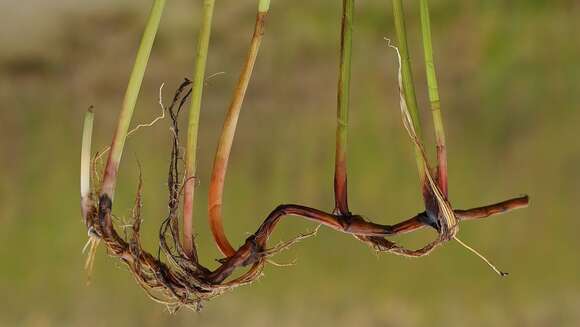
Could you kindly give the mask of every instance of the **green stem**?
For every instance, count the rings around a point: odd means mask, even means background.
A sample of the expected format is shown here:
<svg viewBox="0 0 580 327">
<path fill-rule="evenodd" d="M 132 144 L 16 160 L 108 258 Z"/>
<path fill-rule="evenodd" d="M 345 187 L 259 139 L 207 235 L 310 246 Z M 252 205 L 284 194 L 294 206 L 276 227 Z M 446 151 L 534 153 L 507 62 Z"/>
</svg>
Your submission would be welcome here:
<svg viewBox="0 0 580 327">
<path fill-rule="evenodd" d="M 183 237 L 183 249 L 190 258 L 194 258 L 195 254 L 193 239 L 193 208 L 195 188 L 196 164 L 196 157 L 201 103 L 205 78 L 206 67 L 214 8 L 215 0 L 204 0 L 203 5 L 201 26 L 199 31 L 194 69 L 191 104 L 189 115 L 187 142 L 185 161 L 185 176 L 186 180 L 184 188 Z"/>
<path fill-rule="evenodd" d="M 421 23 L 425 63 L 429 97 L 435 132 L 437 150 L 438 170 L 438 183 L 444 195 L 448 196 L 447 154 L 444 125 L 441 112 L 439 93 L 433 54 L 433 49 L 431 35 L 431 27 L 428 0 L 420 0 L 420 9 Z"/>
<path fill-rule="evenodd" d="M 81 210 L 82 216 L 85 221 L 91 205 L 90 175 L 91 155 L 91 149 L 94 115 L 90 107 L 85 115 L 83 127 L 81 157 L 80 179 Z"/>
<path fill-rule="evenodd" d="M 335 164 L 334 186 L 335 196 L 335 212 L 342 214 L 349 214 L 347 187 L 347 153 L 348 119 L 350 95 L 352 52 L 352 41 L 354 6 L 354 0 L 343 0 L 343 8 L 341 30 L 340 61 L 337 100 L 337 118 L 336 141 Z"/>
<path fill-rule="evenodd" d="M 159 25 L 163 10 L 167 0 L 155 0 L 148 19 L 140 44 L 125 95 L 117 126 L 112 143 L 103 178 L 101 189 L 101 196 L 106 196 L 112 201 L 116 184 L 118 170 L 125 142 L 132 117 L 152 48 Z"/>
<path fill-rule="evenodd" d="M 407 41 L 406 30 L 402 0 L 393 0 L 393 12 L 396 32 L 398 40 L 398 46 L 401 57 L 401 64 L 404 94 L 407 105 L 417 136 L 420 142 L 422 136 L 420 119 L 419 115 L 412 74 L 409 50 Z M 415 149 L 415 155 L 418 171 L 423 185 L 426 180 L 426 174 L 420 149 L 416 144 Z"/>
<path fill-rule="evenodd" d="M 270 0 L 259 0 L 258 7 L 258 12 L 265 13 L 269 12 Z"/>
</svg>

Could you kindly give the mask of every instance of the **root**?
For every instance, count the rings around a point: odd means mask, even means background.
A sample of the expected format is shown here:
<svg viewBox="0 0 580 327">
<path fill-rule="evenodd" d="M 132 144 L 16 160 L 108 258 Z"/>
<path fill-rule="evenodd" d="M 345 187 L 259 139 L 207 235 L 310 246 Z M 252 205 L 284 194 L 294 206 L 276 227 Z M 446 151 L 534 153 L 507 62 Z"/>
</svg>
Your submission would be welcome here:
<svg viewBox="0 0 580 327">
<path fill-rule="evenodd" d="M 263 254 L 266 257 L 270 257 L 277 254 L 290 248 L 295 244 L 304 240 L 311 237 L 316 236 L 321 226 L 322 225 L 318 225 L 312 232 L 301 234 L 287 241 L 281 242 L 272 248 L 264 251 Z"/>
<path fill-rule="evenodd" d="M 166 115 L 166 109 L 163 104 L 163 90 L 165 83 L 162 83 L 159 89 L 159 104 L 161 109 L 161 113 L 151 121 L 148 123 L 143 123 L 139 124 L 127 133 L 127 138 L 133 134 L 142 128 L 154 126 L 157 122 L 164 119 Z M 101 159 L 104 155 L 110 151 L 111 147 L 109 145 L 105 148 L 96 155 L 94 160 L 97 161 Z"/>
</svg>

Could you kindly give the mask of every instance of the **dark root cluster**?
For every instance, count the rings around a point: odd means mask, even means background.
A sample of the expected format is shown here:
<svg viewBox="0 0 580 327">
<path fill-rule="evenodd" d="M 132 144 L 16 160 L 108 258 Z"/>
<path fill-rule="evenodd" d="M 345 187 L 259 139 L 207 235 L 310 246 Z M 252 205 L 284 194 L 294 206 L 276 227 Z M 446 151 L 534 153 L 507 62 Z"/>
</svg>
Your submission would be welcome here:
<svg viewBox="0 0 580 327">
<path fill-rule="evenodd" d="M 184 183 L 180 170 L 180 155 L 178 117 L 191 91 L 188 87 L 191 83 L 187 78 L 180 86 L 167 110 L 171 118 L 172 144 L 168 177 L 169 198 L 168 203 L 169 214 L 162 222 L 159 232 L 159 250 L 156 257 L 142 249 L 140 238 L 142 196 L 142 180 L 140 179 L 134 207 L 132 211 L 132 223 L 128 237 L 121 237 L 114 226 L 112 216 L 112 200 L 105 194 L 96 199 L 98 192 L 93 192 L 91 202 L 98 205 L 92 205 L 86 217 L 86 223 L 92 242 L 102 241 L 111 256 L 118 258 L 127 265 L 138 283 L 154 301 L 165 304 L 172 313 L 183 306 L 200 311 L 202 303 L 235 287 L 251 283 L 260 277 L 267 258 L 287 248 L 294 243 L 314 234 L 316 232 L 303 235 L 270 249 L 266 249 L 265 244 L 270 231 L 264 230 L 260 236 L 251 235 L 234 256 L 220 260 L 221 266 L 213 272 L 200 264 L 195 251 L 193 257 L 187 256 L 179 240 L 179 209 L 182 187 Z M 225 281 L 239 267 L 250 267 L 243 275 L 231 280 Z"/>
</svg>

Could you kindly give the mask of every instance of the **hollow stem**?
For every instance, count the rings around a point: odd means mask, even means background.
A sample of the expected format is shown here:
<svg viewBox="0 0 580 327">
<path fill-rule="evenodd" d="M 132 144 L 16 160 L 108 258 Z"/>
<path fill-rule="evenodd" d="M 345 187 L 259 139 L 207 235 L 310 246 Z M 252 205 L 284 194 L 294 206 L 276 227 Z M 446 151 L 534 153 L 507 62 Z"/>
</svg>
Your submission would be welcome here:
<svg viewBox="0 0 580 327">
<path fill-rule="evenodd" d="M 248 53 L 231 101 L 224 123 L 215 156 L 214 161 L 209 189 L 208 203 L 209 219 L 210 227 L 215 241 L 219 249 L 225 256 L 230 256 L 236 252 L 224 233 L 222 218 L 222 208 L 224 184 L 231 150 L 242 105 L 249 83 L 259 50 L 263 35 L 265 21 L 269 8 L 269 0 L 260 0 L 259 3 L 255 26 Z"/>
<path fill-rule="evenodd" d="M 196 181 L 196 157 L 199 125 L 199 121 L 205 76 L 212 22 L 214 10 L 215 0 L 203 0 L 203 5 L 201 26 L 199 31 L 196 49 L 196 57 L 194 65 L 193 81 L 188 126 L 186 154 L 185 155 L 185 177 L 184 194 L 183 217 L 183 237 L 182 242 L 185 253 L 191 258 L 196 257 L 196 253 L 193 238 L 193 217 L 194 197 Z"/>
<path fill-rule="evenodd" d="M 81 212 L 82 216 L 85 221 L 91 206 L 90 172 L 91 160 L 91 149 L 94 115 L 90 107 L 84 118 L 82 139 L 81 158 L 80 176 Z"/>
<path fill-rule="evenodd" d="M 349 214 L 347 187 L 347 150 L 348 120 L 350 92 L 352 53 L 352 41 L 354 6 L 354 0 L 343 0 L 342 9 L 341 37 L 340 50 L 339 76 L 337 98 L 337 118 L 336 141 L 335 164 L 334 186 L 335 198 L 335 212 L 343 214 Z"/>
<path fill-rule="evenodd" d="M 420 0 L 420 15 L 425 63 L 429 98 L 434 126 L 437 151 L 437 159 L 438 163 L 437 172 L 437 180 L 443 194 L 446 198 L 448 195 L 448 183 L 447 160 L 446 140 L 445 135 L 444 125 L 442 117 L 439 93 L 433 54 L 433 50 L 431 34 L 431 27 L 428 0 Z"/>
<path fill-rule="evenodd" d="M 131 75 L 129 80 L 114 136 L 105 169 L 101 189 L 101 197 L 106 196 L 112 201 L 116 184 L 119 165 L 122 155 L 125 142 L 132 117 L 152 48 L 166 1 L 167 0 L 155 0 L 149 15 L 137 54 Z"/>
<path fill-rule="evenodd" d="M 422 136 L 420 119 L 418 110 L 418 106 L 416 98 L 409 52 L 408 48 L 406 27 L 405 22 L 403 5 L 402 0 L 393 0 L 393 12 L 396 32 L 398 40 L 398 47 L 401 58 L 401 71 L 403 82 L 403 90 L 406 102 L 417 137 L 420 141 Z M 426 182 L 426 175 L 421 150 L 416 144 L 415 146 L 415 155 L 418 172 L 423 186 Z"/>
</svg>

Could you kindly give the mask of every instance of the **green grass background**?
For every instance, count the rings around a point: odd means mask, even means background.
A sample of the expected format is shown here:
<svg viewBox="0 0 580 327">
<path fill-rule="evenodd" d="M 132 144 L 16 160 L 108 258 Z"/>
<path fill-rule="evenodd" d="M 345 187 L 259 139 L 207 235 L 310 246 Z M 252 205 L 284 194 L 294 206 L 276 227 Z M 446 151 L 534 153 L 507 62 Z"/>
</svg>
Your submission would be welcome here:
<svg viewBox="0 0 580 327">
<path fill-rule="evenodd" d="M 185 312 L 170 316 L 163 306 L 151 302 L 133 281 L 125 267 L 99 250 L 91 284 L 87 287 L 81 251 L 87 236 L 79 214 L 78 177 L 81 123 L 86 107 L 96 105 L 94 150 L 103 148 L 109 143 L 140 34 L 151 1 L 117 1 L 30 0 L 0 2 L 0 326 L 532 326 L 580 326 L 579 212 L 580 208 L 580 36 L 580 4 L 576 1 L 519 0 L 431 1 L 434 42 L 444 116 L 448 132 L 451 202 L 465 209 L 525 193 L 531 196 L 530 208 L 487 220 L 462 224 L 461 237 L 512 274 L 506 279 L 497 278 L 481 261 L 453 242 L 426 258 L 415 260 L 375 253 L 352 238 L 326 229 L 278 258 L 282 262 L 298 259 L 293 267 L 268 267 L 261 281 L 213 300 L 201 313 Z M 331 210 L 340 0 L 273 1 L 262 50 L 239 124 L 225 190 L 225 229 L 237 245 L 280 203 L 299 203 Z M 391 5 L 387 0 L 361 0 L 357 0 L 349 155 L 350 203 L 354 211 L 381 223 L 393 223 L 422 210 L 412 148 L 400 122 L 396 84 L 396 60 L 382 38 L 394 38 Z M 212 159 L 225 112 L 247 48 L 254 20 L 255 0 L 218 0 L 207 74 L 226 72 L 207 82 L 202 109 L 199 154 L 200 178 L 195 221 L 203 263 L 212 266 L 219 255 L 210 238 L 206 217 L 206 196 Z M 164 81 L 167 102 L 182 78 L 191 75 L 200 1 L 169 0 L 133 122 L 147 122 L 159 113 L 156 94 Z M 168 125 L 166 120 L 129 138 L 122 166 L 115 208 L 118 217 L 128 216 L 137 182 L 137 159 L 142 163 L 145 183 L 144 236 L 148 249 L 156 251 L 156 232 L 166 209 L 166 174 L 169 151 Z M 406 1 L 411 47 L 426 136 L 432 141 L 419 36 L 418 1 Z M 314 226 L 291 218 L 281 224 L 274 239 L 285 239 Z M 434 235 L 427 231 L 400 240 L 414 246 Z"/>
</svg>

